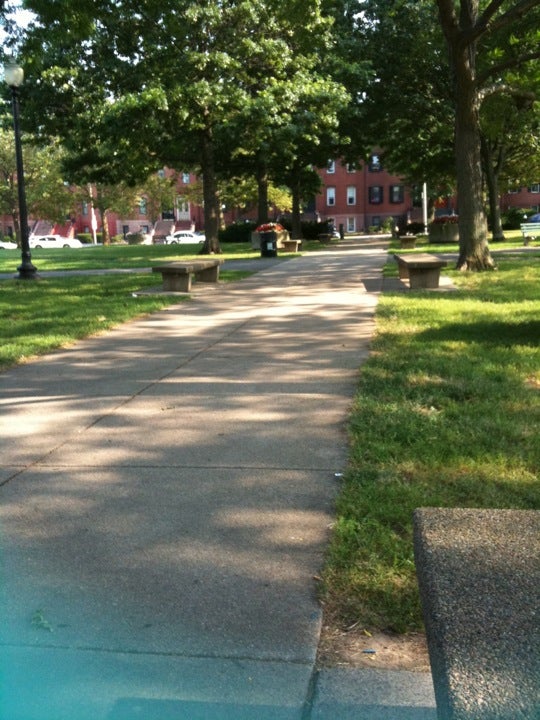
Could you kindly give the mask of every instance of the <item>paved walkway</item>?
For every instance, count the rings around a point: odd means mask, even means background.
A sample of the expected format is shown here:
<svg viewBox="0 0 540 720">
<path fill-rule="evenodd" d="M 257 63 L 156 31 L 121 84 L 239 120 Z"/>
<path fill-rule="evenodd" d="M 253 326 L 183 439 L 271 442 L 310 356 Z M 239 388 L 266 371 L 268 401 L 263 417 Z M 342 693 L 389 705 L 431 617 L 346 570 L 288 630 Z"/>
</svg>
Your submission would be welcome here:
<svg viewBox="0 0 540 720">
<path fill-rule="evenodd" d="M 386 252 L 384 241 L 349 242 L 334 249 L 281 262 L 269 259 L 265 269 L 235 284 L 195 285 L 192 302 L 181 303 L 0 375 L 0 513 L 2 552 L 2 580 L 0 648 L 3 679 L 0 720 L 213 720 L 318 719 L 421 720 L 435 717 L 430 675 L 339 669 L 313 672 L 321 620 L 314 577 L 321 569 L 338 485 L 335 475 L 345 468 L 347 454 L 345 422 L 362 360 L 367 356 Z"/>
</svg>

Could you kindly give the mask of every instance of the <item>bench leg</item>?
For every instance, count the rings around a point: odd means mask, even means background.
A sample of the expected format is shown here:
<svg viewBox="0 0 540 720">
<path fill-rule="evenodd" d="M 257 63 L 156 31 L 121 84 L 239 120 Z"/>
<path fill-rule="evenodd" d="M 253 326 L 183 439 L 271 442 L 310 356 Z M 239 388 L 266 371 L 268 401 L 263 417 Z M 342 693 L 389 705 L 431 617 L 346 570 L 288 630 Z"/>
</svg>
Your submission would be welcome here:
<svg viewBox="0 0 540 720">
<path fill-rule="evenodd" d="M 402 264 L 398 264 L 398 268 L 399 278 L 402 280 L 409 279 L 409 271 L 407 266 Z"/>
<path fill-rule="evenodd" d="M 410 289 L 419 289 L 424 288 L 431 289 L 439 287 L 440 273 L 440 269 L 436 268 L 432 269 L 419 269 L 409 268 L 409 275 Z"/>
<path fill-rule="evenodd" d="M 180 292 L 189 292 L 191 289 L 191 274 L 189 273 L 184 275 L 167 274 L 163 274 L 163 288 L 165 291 Z"/>
<path fill-rule="evenodd" d="M 201 282 L 218 282 L 219 276 L 219 265 L 199 271 L 196 275 L 197 280 Z"/>
</svg>

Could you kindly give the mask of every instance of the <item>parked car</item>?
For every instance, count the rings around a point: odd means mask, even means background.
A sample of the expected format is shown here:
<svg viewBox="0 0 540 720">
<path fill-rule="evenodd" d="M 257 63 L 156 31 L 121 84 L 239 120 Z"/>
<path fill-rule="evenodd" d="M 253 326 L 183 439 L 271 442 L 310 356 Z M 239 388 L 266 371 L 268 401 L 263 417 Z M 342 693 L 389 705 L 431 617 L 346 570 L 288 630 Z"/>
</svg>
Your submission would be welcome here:
<svg viewBox="0 0 540 720">
<path fill-rule="evenodd" d="M 58 235 L 45 235 L 43 236 L 35 236 L 29 238 L 29 242 L 30 248 L 40 249 L 43 248 L 79 248 L 83 246 L 80 240 L 72 238 L 63 237 Z"/>
<path fill-rule="evenodd" d="M 15 250 L 18 248 L 17 247 L 16 243 L 11 242 L 7 241 L 0 241 L 0 249 L 11 250 Z"/>
<path fill-rule="evenodd" d="M 183 230 L 179 230 L 165 237 L 164 244 L 201 244 L 205 242 L 205 236 L 192 232 Z"/>
<path fill-rule="evenodd" d="M 529 223 L 535 223 L 540 222 L 540 213 L 537 213 L 527 218 L 528 219 L 524 222 Z"/>
</svg>

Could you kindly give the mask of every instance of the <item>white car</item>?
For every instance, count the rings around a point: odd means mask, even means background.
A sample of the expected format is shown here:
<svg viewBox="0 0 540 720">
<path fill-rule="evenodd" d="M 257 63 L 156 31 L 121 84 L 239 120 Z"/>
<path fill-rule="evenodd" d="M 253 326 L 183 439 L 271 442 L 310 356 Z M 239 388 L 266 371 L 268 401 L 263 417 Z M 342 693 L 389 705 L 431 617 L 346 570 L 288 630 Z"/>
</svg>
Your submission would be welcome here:
<svg viewBox="0 0 540 720">
<path fill-rule="evenodd" d="M 165 237 L 165 244 L 201 244 L 205 242 L 205 236 L 192 232 L 183 230 L 179 230 Z"/>
<path fill-rule="evenodd" d="M 40 249 L 43 248 L 79 248 L 83 246 L 80 240 L 72 238 L 63 237 L 58 235 L 45 235 L 43 236 L 35 236 L 29 238 L 29 242 L 30 248 Z"/>
<path fill-rule="evenodd" d="M 0 250 L 4 249 L 7 250 L 15 250 L 17 249 L 17 245 L 15 243 L 11 242 L 0 241 Z"/>
</svg>

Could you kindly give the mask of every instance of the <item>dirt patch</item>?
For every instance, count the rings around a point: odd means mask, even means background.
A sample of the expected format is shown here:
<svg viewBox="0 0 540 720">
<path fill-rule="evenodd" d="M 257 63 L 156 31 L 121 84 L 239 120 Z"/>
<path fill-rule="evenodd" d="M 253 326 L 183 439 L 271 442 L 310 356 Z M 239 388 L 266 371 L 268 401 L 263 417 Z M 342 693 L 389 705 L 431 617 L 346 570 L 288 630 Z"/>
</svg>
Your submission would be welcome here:
<svg viewBox="0 0 540 720">
<path fill-rule="evenodd" d="M 425 635 L 421 633 L 413 633 L 405 635 L 396 635 L 356 628 L 346 631 L 338 630 L 330 626 L 324 626 L 322 632 L 318 652 L 318 666 L 323 667 L 369 667 L 373 668 L 425 672 L 430 672 L 429 660 Z"/>
</svg>

